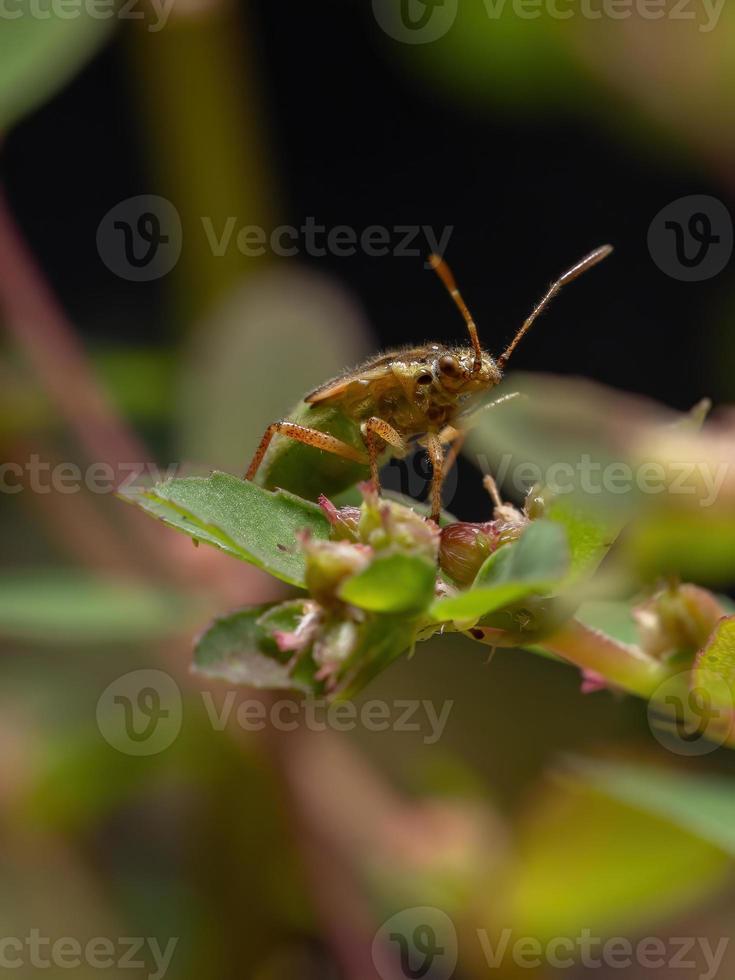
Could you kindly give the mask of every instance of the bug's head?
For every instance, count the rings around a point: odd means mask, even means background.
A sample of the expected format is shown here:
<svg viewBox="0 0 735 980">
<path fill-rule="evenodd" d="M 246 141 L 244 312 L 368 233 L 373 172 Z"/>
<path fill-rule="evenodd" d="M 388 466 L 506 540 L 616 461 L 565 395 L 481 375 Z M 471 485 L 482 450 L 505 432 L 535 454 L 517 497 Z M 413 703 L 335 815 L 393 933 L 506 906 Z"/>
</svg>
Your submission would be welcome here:
<svg viewBox="0 0 735 980">
<path fill-rule="evenodd" d="M 436 385 L 449 394 L 469 394 L 485 390 L 499 383 L 501 376 L 500 370 L 492 357 L 483 350 L 479 360 L 473 347 L 442 351 L 434 360 L 432 370 Z"/>
</svg>

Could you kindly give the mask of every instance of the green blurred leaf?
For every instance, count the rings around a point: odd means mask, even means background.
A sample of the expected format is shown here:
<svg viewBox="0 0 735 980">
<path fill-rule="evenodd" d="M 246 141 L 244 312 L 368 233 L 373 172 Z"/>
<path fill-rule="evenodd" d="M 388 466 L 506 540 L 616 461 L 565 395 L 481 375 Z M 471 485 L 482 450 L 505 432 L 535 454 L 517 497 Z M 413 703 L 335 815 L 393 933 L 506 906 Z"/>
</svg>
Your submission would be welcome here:
<svg viewBox="0 0 735 980">
<path fill-rule="evenodd" d="M 287 583 L 304 587 L 304 559 L 296 539 L 297 531 L 308 530 L 314 537 L 327 539 L 329 535 L 329 523 L 318 506 L 283 491 L 269 492 L 254 484 L 222 472 L 215 472 L 208 477 L 191 477 L 168 480 L 148 490 L 136 489 L 124 492 L 121 496 L 170 526 L 199 541 L 204 541 L 240 559 L 262 568 Z"/>
<path fill-rule="evenodd" d="M 603 794 L 600 787 L 566 779 L 533 798 L 533 807 L 519 833 L 518 863 L 512 878 L 510 911 L 516 933 L 547 941 L 556 936 L 577 936 L 581 923 L 595 935 L 610 935 L 619 930 L 634 929 L 638 932 L 696 905 L 724 883 L 731 865 L 720 849 L 672 823 L 668 814 L 647 812 Z"/>
<path fill-rule="evenodd" d="M 576 613 L 576 617 L 585 625 L 598 630 L 625 644 L 637 644 L 639 640 L 638 629 L 632 615 L 633 604 L 631 602 L 595 600 L 582 603 Z"/>
<path fill-rule="evenodd" d="M 693 686 L 704 690 L 708 695 L 713 707 L 732 713 L 735 708 L 735 615 L 720 619 L 707 643 L 697 656 L 693 672 Z"/>
<path fill-rule="evenodd" d="M 347 579 L 340 588 L 339 595 L 341 599 L 360 608 L 376 613 L 397 613 L 420 612 L 427 608 L 433 599 L 437 568 L 429 562 L 419 557 L 398 553 L 392 555 L 376 557 L 365 570 Z"/>
<path fill-rule="evenodd" d="M 0 579 L 0 636 L 47 643 L 69 643 L 130 642 L 146 638 L 166 636 L 189 628 L 196 613 L 190 601 L 176 595 L 126 580 L 107 580 L 85 576 L 73 571 L 38 571 L 31 573 L 4 574 Z"/>
<path fill-rule="evenodd" d="M 711 775 L 693 775 L 646 766 L 599 761 L 573 760 L 570 764 L 573 770 L 606 795 L 628 805 L 660 817 L 711 843 L 735 857 L 735 784 L 732 779 Z"/>
<path fill-rule="evenodd" d="M 289 669 L 290 653 L 281 653 L 273 637 L 275 630 L 293 630 L 303 613 L 303 602 L 295 601 L 281 604 L 271 603 L 245 609 L 216 620 L 198 640 L 195 647 L 193 669 L 203 676 L 225 680 L 229 683 L 263 689 L 284 689 L 309 691 L 314 689 L 313 672 L 294 672 Z"/>
<path fill-rule="evenodd" d="M 108 347 L 92 352 L 93 363 L 100 379 L 124 414 L 141 422 L 166 420 L 170 418 L 174 384 L 175 357 L 172 350 L 141 347 Z"/>
<path fill-rule="evenodd" d="M 575 579 L 591 575 L 598 566 L 615 540 L 617 532 L 608 521 L 603 521 L 601 517 L 577 509 L 569 502 L 561 498 L 553 499 L 545 513 L 545 519 L 564 526 L 570 557 L 570 578 Z"/>
<path fill-rule="evenodd" d="M 735 518 L 730 514 L 713 509 L 691 509 L 668 507 L 658 512 L 654 511 L 632 527 L 625 540 L 625 553 L 629 561 L 646 578 L 675 574 L 687 580 L 705 584 L 725 586 L 735 579 Z"/>
<path fill-rule="evenodd" d="M 116 22 L 116 11 L 111 9 L 107 18 L 93 17 L 82 4 L 76 10 L 77 15 L 70 18 L 57 15 L 51 8 L 44 17 L 36 15 L 23 4 L 8 8 L 19 13 L 5 14 L 0 31 L 0 130 L 6 130 L 23 115 L 39 106 L 67 81 L 92 55 L 111 33 Z"/>
</svg>

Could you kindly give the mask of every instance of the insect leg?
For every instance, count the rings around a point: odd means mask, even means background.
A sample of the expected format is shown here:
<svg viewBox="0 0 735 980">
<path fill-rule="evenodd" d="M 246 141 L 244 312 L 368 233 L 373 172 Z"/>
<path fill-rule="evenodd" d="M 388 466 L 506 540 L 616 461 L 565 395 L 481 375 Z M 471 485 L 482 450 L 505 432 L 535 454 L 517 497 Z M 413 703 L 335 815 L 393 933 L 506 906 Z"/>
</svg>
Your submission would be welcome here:
<svg viewBox="0 0 735 980">
<path fill-rule="evenodd" d="M 432 467 L 431 502 L 431 519 L 439 523 L 441 508 L 441 493 L 444 477 L 444 453 L 440 438 L 437 434 L 429 432 L 426 443 L 428 452 Z"/>
<path fill-rule="evenodd" d="M 274 435 L 279 434 L 304 444 L 342 457 L 363 464 L 367 462 L 364 453 L 352 446 L 328 434 L 312 428 L 286 421 L 278 421 L 268 426 L 252 459 L 244 478 L 251 481 L 257 472 Z"/>
<path fill-rule="evenodd" d="M 444 462 L 444 470 L 445 474 L 449 473 L 456 462 L 457 458 L 466 438 L 466 432 L 455 428 L 450 425 L 444 428 L 439 434 L 438 438 L 443 445 L 451 446 Z"/>
<path fill-rule="evenodd" d="M 483 486 L 489 495 L 496 510 L 503 507 L 503 502 L 498 489 L 497 484 L 494 478 L 491 474 L 486 474 L 483 478 Z"/>
<path fill-rule="evenodd" d="M 378 439 L 384 441 L 400 451 L 405 453 L 407 447 L 405 441 L 398 431 L 385 421 L 377 417 L 370 417 L 361 427 L 368 451 L 371 474 L 371 479 L 375 487 L 379 492 L 380 486 L 378 472 Z"/>
</svg>

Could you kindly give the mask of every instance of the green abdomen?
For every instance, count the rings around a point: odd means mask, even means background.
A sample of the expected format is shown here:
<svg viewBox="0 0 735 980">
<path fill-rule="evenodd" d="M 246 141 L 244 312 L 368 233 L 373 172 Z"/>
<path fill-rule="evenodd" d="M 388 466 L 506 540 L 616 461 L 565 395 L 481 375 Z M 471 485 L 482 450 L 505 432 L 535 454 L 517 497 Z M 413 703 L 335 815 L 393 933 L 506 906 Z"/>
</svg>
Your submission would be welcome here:
<svg viewBox="0 0 735 980">
<path fill-rule="evenodd" d="M 268 489 L 281 488 L 315 501 L 322 492 L 330 498 L 358 482 L 370 478 L 369 466 L 356 463 L 334 454 L 305 445 L 290 438 L 276 434 L 255 478 L 256 482 Z M 312 406 L 301 401 L 288 417 L 289 421 L 327 433 L 365 453 L 366 449 L 358 424 L 341 412 L 326 406 Z"/>
</svg>

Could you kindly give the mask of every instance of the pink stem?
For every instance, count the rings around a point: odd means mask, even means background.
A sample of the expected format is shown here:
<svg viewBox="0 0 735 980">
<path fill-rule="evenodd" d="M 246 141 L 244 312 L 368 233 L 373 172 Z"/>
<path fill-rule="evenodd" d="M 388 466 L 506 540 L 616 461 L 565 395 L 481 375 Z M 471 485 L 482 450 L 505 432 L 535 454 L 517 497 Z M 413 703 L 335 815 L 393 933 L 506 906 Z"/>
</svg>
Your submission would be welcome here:
<svg viewBox="0 0 735 980">
<path fill-rule="evenodd" d="M 117 415 L 103 391 L 90 372 L 84 350 L 67 318 L 50 289 L 17 228 L 4 195 L 0 189 L 0 302 L 6 327 L 24 351 L 43 385 L 57 404 L 63 417 L 74 432 L 91 460 L 111 463 L 114 467 L 121 462 L 146 462 L 148 452 Z"/>
</svg>

